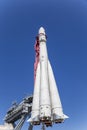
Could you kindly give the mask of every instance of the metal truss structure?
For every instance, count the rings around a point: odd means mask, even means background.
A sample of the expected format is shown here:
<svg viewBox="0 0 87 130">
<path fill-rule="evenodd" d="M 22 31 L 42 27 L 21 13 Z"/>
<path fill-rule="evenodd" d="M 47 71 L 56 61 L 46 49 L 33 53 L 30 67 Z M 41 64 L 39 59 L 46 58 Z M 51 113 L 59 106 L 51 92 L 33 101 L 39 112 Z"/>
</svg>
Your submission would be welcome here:
<svg viewBox="0 0 87 130">
<path fill-rule="evenodd" d="M 27 97 L 23 99 L 23 100 L 20 104 L 14 103 L 10 109 L 8 110 L 4 120 L 5 120 L 6 123 L 11 124 L 14 126 L 13 130 L 21 130 L 22 127 L 26 119 L 26 118 L 30 116 L 32 106 L 32 102 L 33 96 L 27 96 Z M 31 124 L 28 129 L 28 130 L 32 130 L 33 126 Z"/>
</svg>

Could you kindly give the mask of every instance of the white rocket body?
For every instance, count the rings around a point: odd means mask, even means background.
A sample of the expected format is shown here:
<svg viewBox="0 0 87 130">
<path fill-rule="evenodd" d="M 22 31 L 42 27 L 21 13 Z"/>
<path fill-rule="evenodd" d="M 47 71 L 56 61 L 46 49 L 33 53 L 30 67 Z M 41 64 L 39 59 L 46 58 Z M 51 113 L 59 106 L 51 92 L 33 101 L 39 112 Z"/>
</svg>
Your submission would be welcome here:
<svg viewBox="0 0 87 130">
<path fill-rule="evenodd" d="M 33 99 L 32 110 L 31 114 L 31 118 L 29 120 L 31 123 L 32 121 L 34 125 L 38 124 L 39 125 L 40 124 L 39 117 L 39 113 L 40 107 L 39 109 L 40 95 L 40 63 L 39 63 L 37 68 L 36 77 L 34 90 Z"/>
<path fill-rule="evenodd" d="M 52 69 L 52 68 L 48 59 L 48 57 L 46 45 L 46 36 L 45 31 L 43 27 L 42 26 L 39 30 L 39 42 L 40 52 L 39 61 L 36 72 L 36 77 L 34 91 L 33 98 L 32 109 L 31 118 L 29 120 L 33 125 L 37 125 L 41 123 L 42 122 L 48 126 L 52 126 L 52 124 L 53 122 L 58 123 L 60 123 L 64 121 L 64 120 L 69 117 L 65 115 L 64 116 L 61 103 L 57 87 L 54 76 Z"/>
</svg>

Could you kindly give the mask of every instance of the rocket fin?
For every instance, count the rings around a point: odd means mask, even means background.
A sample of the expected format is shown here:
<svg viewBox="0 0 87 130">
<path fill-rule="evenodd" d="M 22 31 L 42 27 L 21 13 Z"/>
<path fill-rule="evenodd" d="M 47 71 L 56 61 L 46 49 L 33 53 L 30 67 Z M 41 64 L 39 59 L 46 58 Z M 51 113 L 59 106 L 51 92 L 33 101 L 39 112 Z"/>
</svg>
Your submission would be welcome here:
<svg viewBox="0 0 87 130">
<path fill-rule="evenodd" d="M 32 122 L 32 119 L 30 118 L 26 121 L 28 122 Z"/>
<path fill-rule="evenodd" d="M 68 116 L 64 114 L 64 119 L 68 119 L 69 117 Z"/>
<path fill-rule="evenodd" d="M 40 125 L 39 116 L 32 118 L 30 118 L 26 121 L 29 122 L 33 125 Z"/>
<path fill-rule="evenodd" d="M 60 115 L 54 114 L 54 118 L 53 116 L 54 120 L 52 120 L 56 123 L 60 123 L 64 122 L 65 119 L 70 118 L 68 116 L 64 114 L 59 116 Z"/>
</svg>

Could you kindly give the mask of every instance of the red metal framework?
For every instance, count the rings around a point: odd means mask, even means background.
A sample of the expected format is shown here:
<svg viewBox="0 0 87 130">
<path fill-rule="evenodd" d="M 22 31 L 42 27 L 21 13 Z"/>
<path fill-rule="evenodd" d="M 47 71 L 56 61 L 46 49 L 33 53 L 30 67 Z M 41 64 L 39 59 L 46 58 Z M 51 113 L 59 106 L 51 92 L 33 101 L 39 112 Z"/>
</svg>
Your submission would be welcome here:
<svg viewBox="0 0 87 130">
<path fill-rule="evenodd" d="M 36 72 L 39 60 L 40 49 L 39 44 L 39 37 L 37 35 L 34 47 L 35 51 L 35 57 L 34 70 L 34 82 L 36 77 Z"/>
</svg>

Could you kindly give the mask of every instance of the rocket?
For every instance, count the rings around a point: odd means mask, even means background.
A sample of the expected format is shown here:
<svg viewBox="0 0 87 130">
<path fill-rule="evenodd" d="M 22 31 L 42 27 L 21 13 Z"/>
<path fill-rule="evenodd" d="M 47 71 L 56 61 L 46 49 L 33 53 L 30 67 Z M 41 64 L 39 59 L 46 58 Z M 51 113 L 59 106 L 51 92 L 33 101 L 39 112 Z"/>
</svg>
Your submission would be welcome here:
<svg viewBox="0 0 87 130">
<path fill-rule="evenodd" d="M 34 68 L 35 68 L 35 78 L 34 87 L 33 100 L 32 104 L 31 117 L 27 120 L 33 125 L 40 125 L 40 123 L 45 124 L 47 126 L 52 126 L 54 122 L 55 123 L 62 123 L 68 116 L 63 113 L 62 105 L 61 102 L 58 90 L 55 79 L 51 65 L 49 60 L 48 57 L 47 49 L 46 44 L 47 39 L 45 31 L 43 27 L 40 27 L 36 41 L 35 52 L 36 50 L 36 60 Z"/>
</svg>

